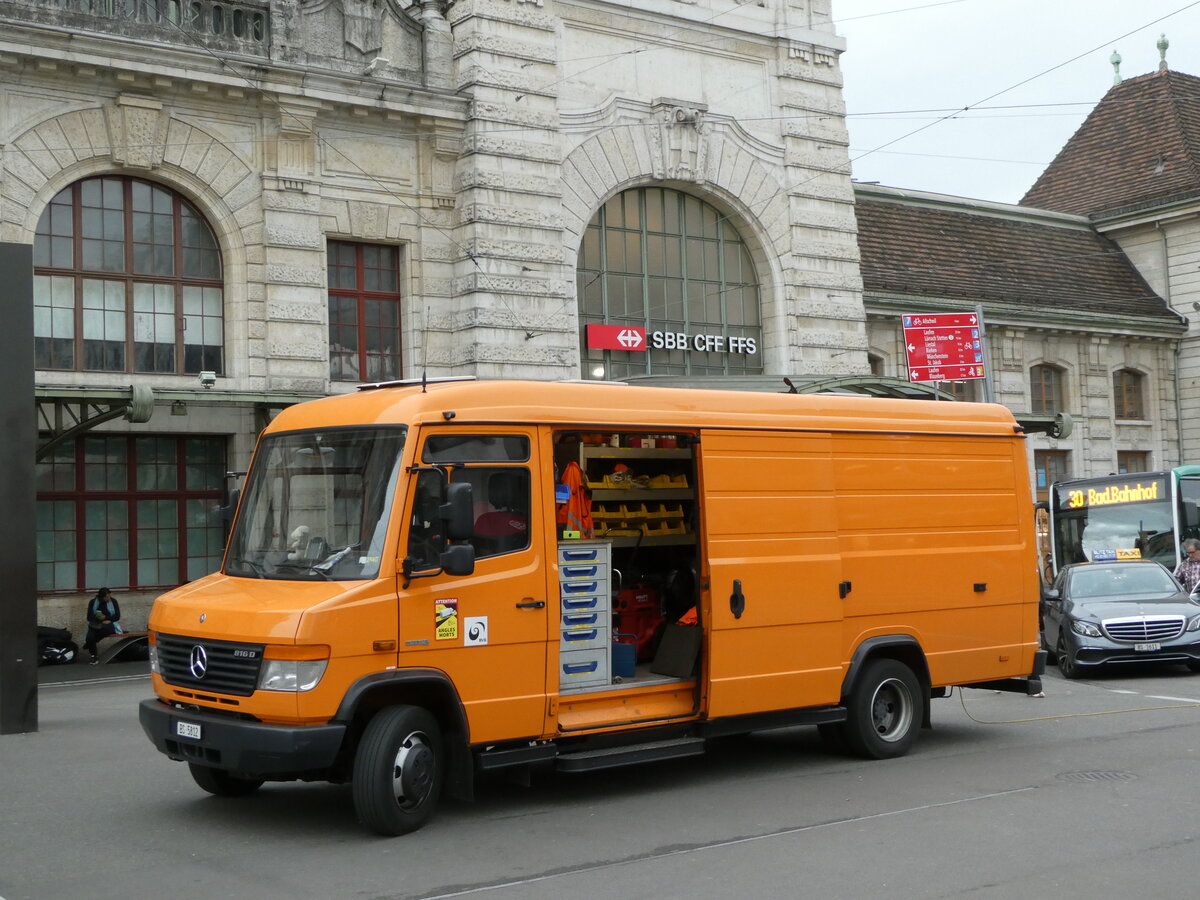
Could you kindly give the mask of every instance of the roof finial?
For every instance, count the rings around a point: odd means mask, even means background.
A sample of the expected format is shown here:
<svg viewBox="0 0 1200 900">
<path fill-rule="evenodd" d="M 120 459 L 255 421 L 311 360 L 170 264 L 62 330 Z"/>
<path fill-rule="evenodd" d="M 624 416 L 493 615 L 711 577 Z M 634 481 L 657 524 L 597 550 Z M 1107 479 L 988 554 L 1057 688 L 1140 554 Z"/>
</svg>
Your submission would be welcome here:
<svg viewBox="0 0 1200 900">
<path fill-rule="evenodd" d="M 1122 59 L 1118 52 L 1114 50 L 1110 57 L 1110 63 L 1114 68 L 1113 84 L 1118 86 L 1121 82 L 1121 77 L 1119 69 Z"/>
<path fill-rule="evenodd" d="M 1161 34 L 1156 46 L 1160 53 L 1160 60 L 1158 66 L 1158 71 L 1168 71 L 1168 66 L 1166 59 L 1166 52 L 1169 46 L 1169 41 L 1166 39 L 1165 34 Z"/>
</svg>

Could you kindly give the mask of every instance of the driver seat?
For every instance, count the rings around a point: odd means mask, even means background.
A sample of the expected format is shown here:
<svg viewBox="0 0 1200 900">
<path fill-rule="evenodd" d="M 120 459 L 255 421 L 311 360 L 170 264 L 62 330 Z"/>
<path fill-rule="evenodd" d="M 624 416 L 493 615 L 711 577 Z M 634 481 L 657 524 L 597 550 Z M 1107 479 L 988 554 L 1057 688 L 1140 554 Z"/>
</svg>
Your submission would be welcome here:
<svg viewBox="0 0 1200 900">
<path fill-rule="evenodd" d="M 478 556 L 490 556 L 522 549 L 528 546 L 528 473 L 523 470 L 492 472 L 487 481 L 487 499 L 493 509 L 480 515 L 475 522 L 473 540 Z"/>
</svg>

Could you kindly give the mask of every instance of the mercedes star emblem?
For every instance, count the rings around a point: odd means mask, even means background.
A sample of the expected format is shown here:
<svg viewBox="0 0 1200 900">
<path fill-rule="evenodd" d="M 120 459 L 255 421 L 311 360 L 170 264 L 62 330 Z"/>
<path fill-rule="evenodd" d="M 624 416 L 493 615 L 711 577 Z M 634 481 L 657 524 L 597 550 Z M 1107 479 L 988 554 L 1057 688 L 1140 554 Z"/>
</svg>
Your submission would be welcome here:
<svg viewBox="0 0 1200 900">
<path fill-rule="evenodd" d="M 192 674 L 196 679 L 200 679 L 205 676 L 207 669 L 207 653 L 201 645 L 197 645 L 192 648 L 190 658 L 190 670 Z"/>
</svg>

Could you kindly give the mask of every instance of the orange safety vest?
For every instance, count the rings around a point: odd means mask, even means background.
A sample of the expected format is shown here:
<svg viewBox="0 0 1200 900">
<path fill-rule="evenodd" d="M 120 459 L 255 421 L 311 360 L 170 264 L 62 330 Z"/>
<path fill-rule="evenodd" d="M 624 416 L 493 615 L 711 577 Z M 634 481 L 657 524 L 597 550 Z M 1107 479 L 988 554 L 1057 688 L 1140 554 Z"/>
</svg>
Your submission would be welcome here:
<svg viewBox="0 0 1200 900">
<path fill-rule="evenodd" d="M 585 486 L 582 469 L 577 462 L 572 461 L 565 466 L 560 483 L 568 487 L 570 493 L 567 502 L 558 505 L 556 511 L 556 522 L 569 530 L 579 531 L 582 538 L 590 538 L 594 536 L 590 497 Z"/>
</svg>

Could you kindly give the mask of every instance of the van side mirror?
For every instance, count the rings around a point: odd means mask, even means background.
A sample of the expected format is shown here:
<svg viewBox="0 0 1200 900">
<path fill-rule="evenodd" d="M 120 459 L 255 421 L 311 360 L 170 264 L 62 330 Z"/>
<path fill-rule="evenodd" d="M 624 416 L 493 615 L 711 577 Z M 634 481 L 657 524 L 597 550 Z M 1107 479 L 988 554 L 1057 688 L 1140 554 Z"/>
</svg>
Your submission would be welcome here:
<svg viewBox="0 0 1200 900">
<path fill-rule="evenodd" d="M 473 574 L 475 561 L 475 547 L 468 543 L 450 545 L 439 557 L 439 563 L 444 573 L 454 576 L 463 576 Z"/>
<path fill-rule="evenodd" d="M 466 482 L 454 482 L 446 485 L 446 502 L 439 507 L 439 517 L 445 522 L 447 538 L 451 541 L 467 541 L 473 536 L 474 524 L 474 513 L 472 491 L 472 486 Z"/>
<path fill-rule="evenodd" d="M 228 505 L 217 507 L 216 511 L 219 517 L 227 526 L 233 520 L 240 498 L 241 489 L 234 489 L 228 496 Z"/>
</svg>

